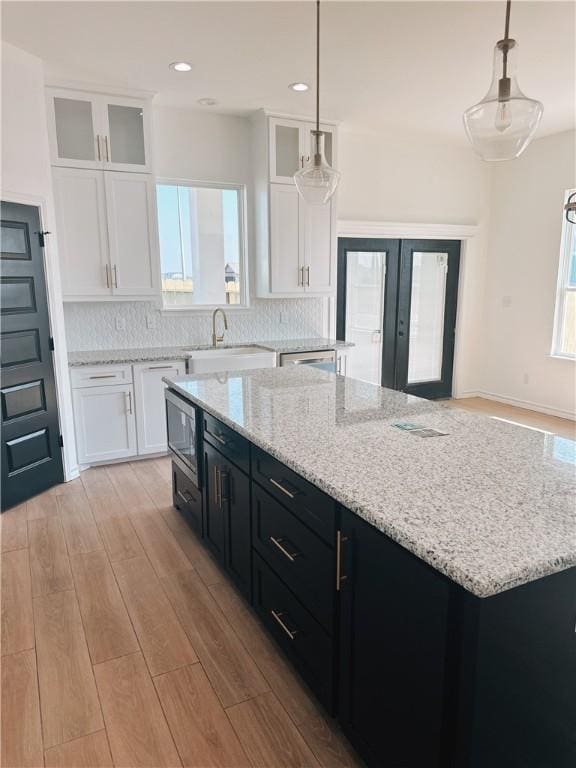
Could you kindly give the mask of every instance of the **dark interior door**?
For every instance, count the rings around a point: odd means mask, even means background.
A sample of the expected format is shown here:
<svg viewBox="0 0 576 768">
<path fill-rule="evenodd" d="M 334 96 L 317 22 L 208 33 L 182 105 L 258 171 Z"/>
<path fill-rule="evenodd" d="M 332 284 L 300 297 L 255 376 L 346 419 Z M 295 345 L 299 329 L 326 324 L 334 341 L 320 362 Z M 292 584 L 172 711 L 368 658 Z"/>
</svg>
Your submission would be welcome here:
<svg viewBox="0 0 576 768">
<path fill-rule="evenodd" d="M 2 379 L 0 392 L 2 433 L 1 440 L 2 490 L 1 506 L 3 510 L 63 481 L 63 470 L 48 309 L 39 211 L 36 207 L 2 202 L 0 206 L 0 279 L 1 319 L 0 360 Z"/>
<path fill-rule="evenodd" d="M 453 366 L 460 252 L 460 241 L 412 240 L 402 240 L 401 247 L 397 332 L 396 388 L 414 395 L 433 399 L 450 397 L 452 393 Z"/>
</svg>

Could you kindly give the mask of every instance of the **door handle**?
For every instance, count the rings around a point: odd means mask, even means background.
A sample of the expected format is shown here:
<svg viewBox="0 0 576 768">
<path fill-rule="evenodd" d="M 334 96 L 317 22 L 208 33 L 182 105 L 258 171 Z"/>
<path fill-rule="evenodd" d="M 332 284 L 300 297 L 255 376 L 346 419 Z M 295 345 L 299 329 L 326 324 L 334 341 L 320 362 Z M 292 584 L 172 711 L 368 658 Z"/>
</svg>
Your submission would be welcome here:
<svg viewBox="0 0 576 768">
<path fill-rule="evenodd" d="M 343 536 L 340 530 L 337 531 L 336 552 L 336 591 L 340 591 L 341 587 L 341 583 L 346 580 L 346 576 L 342 574 L 342 544 L 347 541 L 348 541 L 348 537 Z"/>
<path fill-rule="evenodd" d="M 282 485 L 278 482 L 272 478 L 269 478 L 269 482 L 271 483 L 286 495 L 290 498 L 293 499 L 295 498 L 295 494 L 292 493 Z"/>
<path fill-rule="evenodd" d="M 300 552 L 289 552 L 282 544 L 286 541 L 281 538 L 276 538 L 270 535 L 269 540 L 275 545 L 286 558 L 292 562 L 295 562 L 296 558 L 299 556 Z"/>
<path fill-rule="evenodd" d="M 229 502 L 229 473 L 226 471 L 219 470 L 220 482 L 220 501 L 221 507 L 224 502 Z M 226 495 L 224 489 L 224 485 L 226 482 Z"/>
<path fill-rule="evenodd" d="M 297 634 L 297 630 L 290 630 L 286 624 L 282 619 L 283 613 L 281 612 L 277 612 L 271 609 L 270 613 L 274 619 L 288 636 L 292 641 Z"/>
</svg>

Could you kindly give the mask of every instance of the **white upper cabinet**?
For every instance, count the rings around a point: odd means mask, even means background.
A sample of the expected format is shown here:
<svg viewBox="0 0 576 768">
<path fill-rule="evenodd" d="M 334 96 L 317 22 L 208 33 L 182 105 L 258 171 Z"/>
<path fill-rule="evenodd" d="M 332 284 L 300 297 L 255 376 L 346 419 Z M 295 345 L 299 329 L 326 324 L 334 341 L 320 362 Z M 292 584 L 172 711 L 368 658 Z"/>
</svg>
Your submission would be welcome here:
<svg viewBox="0 0 576 768">
<path fill-rule="evenodd" d="M 300 198 L 293 179 L 294 174 L 310 159 L 311 133 L 316 127 L 313 122 L 268 114 L 262 110 L 253 118 L 253 152 L 255 173 L 254 194 L 254 207 L 256 254 L 256 294 L 263 298 L 333 294 L 336 289 L 336 198 L 322 206 L 309 205 Z M 337 127 L 321 122 L 320 127 L 325 135 L 325 150 L 327 162 L 337 168 Z"/>
<path fill-rule="evenodd" d="M 160 289 L 160 267 L 158 261 L 158 241 L 154 179 L 147 174 L 112 172 L 104 174 L 105 184 L 112 291 L 115 296 L 141 296 L 157 294 Z"/>
<path fill-rule="evenodd" d="M 336 247 L 334 227 L 333 200 L 322 206 L 307 205 L 300 198 L 303 235 L 303 252 L 302 259 L 304 288 L 307 293 L 328 293 L 334 291 L 336 284 L 336 265 L 334 257 Z"/>
<path fill-rule="evenodd" d="M 143 299 L 160 293 L 160 274 L 154 179 L 151 175 L 58 167 L 54 167 L 53 173 L 59 249 L 64 300 L 106 300 L 138 297 Z"/>
<path fill-rule="evenodd" d="M 303 290 L 302 240 L 300 222 L 301 208 L 299 195 L 296 187 L 282 184 L 271 184 L 270 189 L 270 288 L 273 293 L 294 294 L 300 294 Z"/>
<path fill-rule="evenodd" d="M 151 170 L 149 112 L 149 104 L 147 100 L 52 88 L 47 91 L 48 105 L 48 117 L 52 164 L 70 167 L 146 172 Z"/>
<path fill-rule="evenodd" d="M 311 136 L 311 131 L 315 130 L 315 124 L 311 122 L 271 117 L 269 121 L 269 182 L 274 183 L 293 183 L 293 175 L 310 160 Z M 320 123 L 320 129 L 324 132 L 325 150 L 326 159 L 331 166 L 335 160 L 335 127 Z"/>
<path fill-rule="evenodd" d="M 111 282 L 108 249 L 107 218 L 104 179 L 104 175 L 101 171 L 58 167 L 53 170 L 54 189 L 62 290 L 64 296 L 104 296 L 110 294 Z"/>
</svg>

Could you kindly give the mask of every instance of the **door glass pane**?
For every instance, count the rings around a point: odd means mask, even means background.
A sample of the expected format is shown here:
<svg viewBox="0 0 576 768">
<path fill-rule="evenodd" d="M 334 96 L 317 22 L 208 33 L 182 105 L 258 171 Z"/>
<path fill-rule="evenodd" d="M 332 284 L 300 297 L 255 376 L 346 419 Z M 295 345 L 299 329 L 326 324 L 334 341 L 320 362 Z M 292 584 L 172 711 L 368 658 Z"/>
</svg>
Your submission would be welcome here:
<svg viewBox="0 0 576 768">
<path fill-rule="evenodd" d="M 355 344 L 348 353 L 347 375 L 376 384 L 381 384 L 382 338 L 386 252 L 347 252 L 346 273 L 346 340 Z"/>
<path fill-rule="evenodd" d="M 275 176 L 292 177 L 299 169 L 299 131 L 298 127 L 294 127 L 281 125 L 275 125 L 275 132 L 276 154 L 275 160 Z"/>
<path fill-rule="evenodd" d="M 410 318 L 408 377 L 408 384 L 414 383 L 436 381 L 441 379 L 443 348 L 446 282 L 448 259 L 448 253 L 420 252 L 413 252 Z"/>
<path fill-rule="evenodd" d="M 90 101 L 67 98 L 54 97 L 54 104 L 58 157 L 79 160 L 96 160 L 96 147 L 93 126 L 92 105 Z"/>
<path fill-rule="evenodd" d="M 108 116 L 110 136 L 110 161 L 117 163 L 125 163 L 141 165 L 145 165 L 146 160 L 145 155 L 143 112 L 142 108 L 129 106 L 110 104 L 108 108 Z"/>
</svg>

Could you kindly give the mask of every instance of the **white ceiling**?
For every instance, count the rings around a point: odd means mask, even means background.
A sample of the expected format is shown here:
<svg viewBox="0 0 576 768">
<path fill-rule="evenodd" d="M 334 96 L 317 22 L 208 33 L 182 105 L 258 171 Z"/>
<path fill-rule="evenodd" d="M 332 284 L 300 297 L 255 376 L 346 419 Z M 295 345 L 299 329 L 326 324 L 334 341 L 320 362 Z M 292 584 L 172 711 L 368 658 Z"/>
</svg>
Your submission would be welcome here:
<svg viewBox="0 0 576 768">
<path fill-rule="evenodd" d="M 292 113 L 313 113 L 314 93 L 295 94 L 286 87 L 299 79 L 314 84 L 314 4 L 310 2 L 211 2 L 2 2 L 2 38 L 44 59 L 49 79 L 63 78 L 97 84 L 156 91 L 158 104 L 195 108 L 200 97 L 215 97 L 220 104 L 211 110 L 243 114 L 263 106 Z M 368 131 L 400 131 L 464 141 L 460 113 L 484 95 L 490 82 L 493 44 L 503 35 L 504 0 L 497 2 L 412 2 L 405 0 L 398 2 L 324 2 L 322 9 L 322 111 L 325 117 L 343 121 L 346 126 Z M 570 129 L 575 125 L 575 3 L 550 0 L 531 2 L 516 0 L 512 7 L 511 34 L 519 43 L 519 84 L 525 92 L 545 104 L 541 134 Z M 186 75 L 170 71 L 167 65 L 174 60 L 191 61 L 194 70 Z"/>
</svg>

